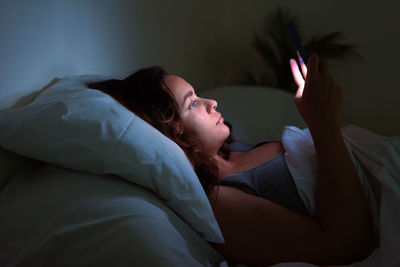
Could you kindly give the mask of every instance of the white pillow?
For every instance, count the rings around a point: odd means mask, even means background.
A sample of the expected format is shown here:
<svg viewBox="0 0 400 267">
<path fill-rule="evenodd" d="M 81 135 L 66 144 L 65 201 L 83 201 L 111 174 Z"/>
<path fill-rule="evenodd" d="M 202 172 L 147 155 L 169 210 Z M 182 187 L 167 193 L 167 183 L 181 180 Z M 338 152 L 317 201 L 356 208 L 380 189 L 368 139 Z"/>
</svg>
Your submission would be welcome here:
<svg viewBox="0 0 400 267">
<path fill-rule="evenodd" d="M 188 159 L 180 147 L 146 122 L 128 110 L 108 95 L 96 90 L 87 88 L 84 82 L 103 80 L 109 78 L 101 75 L 84 75 L 67 77 L 44 91 L 30 104 L 24 107 L 0 112 L 0 138 L 1 146 L 13 152 L 29 157 L 71 169 L 85 171 L 97 174 L 116 174 L 129 181 L 151 190 L 161 198 L 165 200 L 166 204 L 179 215 L 208 241 L 219 243 L 223 242 L 223 238 L 206 195 Z"/>
</svg>

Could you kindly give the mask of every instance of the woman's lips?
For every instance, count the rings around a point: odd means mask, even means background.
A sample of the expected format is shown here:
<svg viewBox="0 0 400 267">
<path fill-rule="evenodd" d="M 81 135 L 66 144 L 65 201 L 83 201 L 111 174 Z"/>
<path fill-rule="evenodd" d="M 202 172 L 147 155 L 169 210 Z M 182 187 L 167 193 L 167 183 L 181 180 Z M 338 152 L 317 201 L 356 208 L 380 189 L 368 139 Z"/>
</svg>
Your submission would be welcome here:
<svg viewBox="0 0 400 267">
<path fill-rule="evenodd" d="M 224 120 L 224 118 L 219 114 L 218 120 L 216 124 L 217 126 L 220 122 L 221 124 Z"/>
</svg>

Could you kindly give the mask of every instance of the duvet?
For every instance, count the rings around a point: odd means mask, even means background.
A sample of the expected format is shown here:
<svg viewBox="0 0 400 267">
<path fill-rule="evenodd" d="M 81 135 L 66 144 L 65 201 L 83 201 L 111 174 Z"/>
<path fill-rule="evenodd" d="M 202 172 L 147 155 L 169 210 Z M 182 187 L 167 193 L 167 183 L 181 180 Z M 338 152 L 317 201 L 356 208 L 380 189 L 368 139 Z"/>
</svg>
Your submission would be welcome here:
<svg viewBox="0 0 400 267">
<path fill-rule="evenodd" d="M 400 266 L 400 211 L 400 136 L 390 137 L 381 136 L 356 126 L 351 125 L 341 128 L 345 143 L 349 151 L 368 200 L 370 209 L 373 219 L 375 239 L 377 248 L 366 260 L 350 265 L 360 267 L 373 267 L 380 266 L 385 267 Z M 286 152 L 285 157 L 289 168 L 301 196 L 311 214 L 315 214 L 315 198 L 314 194 L 316 185 L 317 165 L 315 151 L 312 138 L 308 129 L 302 130 L 296 127 L 286 126 L 283 132 L 282 141 Z"/>
<path fill-rule="evenodd" d="M 208 243 L 163 202 L 160 198 L 147 189 L 128 182 L 115 175 L 99 175 L 62 168 L 52 164 L 33 160 L 17 172 L 0 195 L 0 266 L 58 266 L 218 266 L 223 259 Z"/>
</svg>

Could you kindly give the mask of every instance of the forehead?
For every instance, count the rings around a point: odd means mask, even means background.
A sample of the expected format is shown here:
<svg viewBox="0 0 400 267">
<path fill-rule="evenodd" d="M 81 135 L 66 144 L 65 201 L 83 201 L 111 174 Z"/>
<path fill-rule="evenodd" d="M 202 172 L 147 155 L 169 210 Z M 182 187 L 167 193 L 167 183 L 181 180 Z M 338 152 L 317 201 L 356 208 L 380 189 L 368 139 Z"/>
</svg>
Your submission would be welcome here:
<svg viewBox="0 0 400 267">
<path fill-rule="evenodd" d="M 164 80 L 165 83 L 174 95 L 175 99 L 178 103 L 178 104 L 182 104 L 182 100 L 183 101 L 186 94 L 190 91 L 194 93 L 194 89 L 193 88 L 190 84 L 180 77 L 175 75 L 167 75 Z"/>
</svg>

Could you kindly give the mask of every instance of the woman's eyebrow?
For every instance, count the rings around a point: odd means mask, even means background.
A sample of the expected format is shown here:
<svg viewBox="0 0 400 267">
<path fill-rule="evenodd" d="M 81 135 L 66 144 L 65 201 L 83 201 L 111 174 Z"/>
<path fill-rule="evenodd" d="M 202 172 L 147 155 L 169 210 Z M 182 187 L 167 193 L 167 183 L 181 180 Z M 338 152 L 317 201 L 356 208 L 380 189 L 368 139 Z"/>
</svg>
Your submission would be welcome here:
<svg viewBox="0 0 400 267">
<path fill-rule="evenodd" d="M 190 91 L 186 93 L 183 100 L 182 106 L 184 106 L 187 99 L 189 97 L 193 95 L 193 91 Z"/>
</svg>

